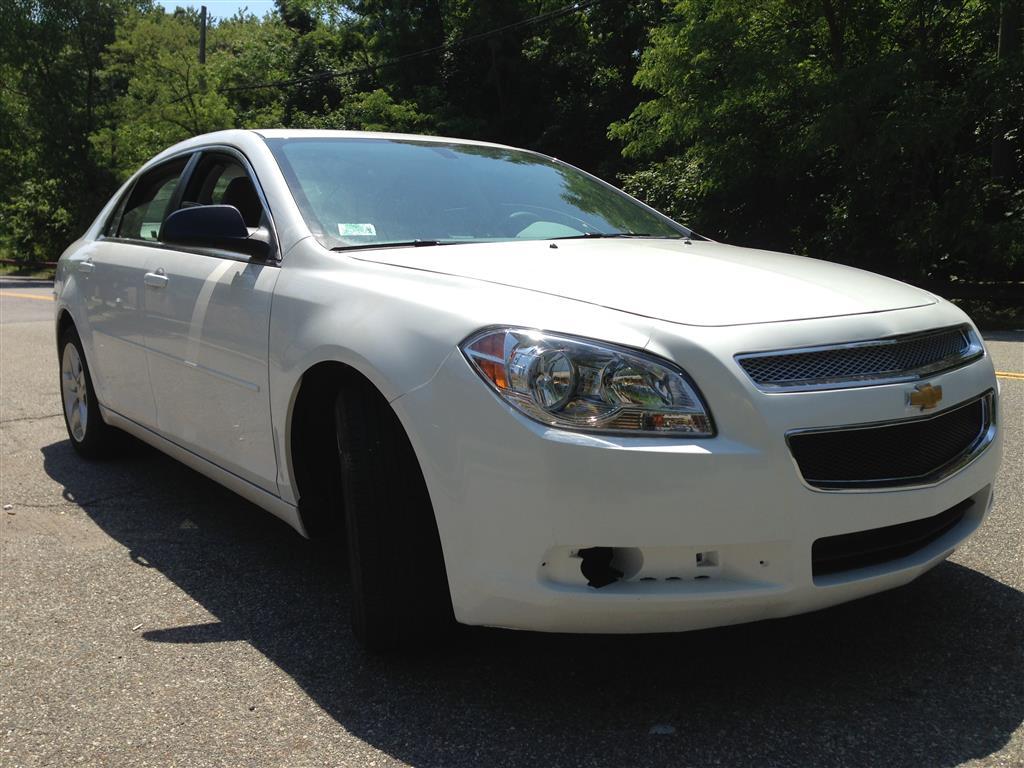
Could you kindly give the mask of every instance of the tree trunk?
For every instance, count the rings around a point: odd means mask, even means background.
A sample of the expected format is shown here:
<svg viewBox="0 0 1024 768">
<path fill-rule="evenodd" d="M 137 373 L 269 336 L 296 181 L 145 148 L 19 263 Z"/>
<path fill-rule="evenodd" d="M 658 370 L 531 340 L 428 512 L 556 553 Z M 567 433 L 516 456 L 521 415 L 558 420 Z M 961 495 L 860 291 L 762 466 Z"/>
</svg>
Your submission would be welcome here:
<svg viewBox="0 0 1024 768">
<path fill-rule="evenodd" d="M 835 4 L 830 0 L 821 0 L 821 8 L 828 28 L 831 64 L 834 72 L 841 70 L 845 64 L 844 38 L 845 34 L 845 7 L 842 0 L 836 0 Z"/>
<path fill-rule="evenodd" d="M 999 65 L 1000 77 L 1024 60 L 1021 42 L 1021 0 L 1005 0 L 1001 3 L 997 58 Z M 1004 136 L 1010 128 L 1004 119 L 997 119 L 992 143 L 991 158 L 991 172 L 993 180 L 1008 183 L 1016 179 L 1018 172 L 1012 144 Z"/>
</svg>

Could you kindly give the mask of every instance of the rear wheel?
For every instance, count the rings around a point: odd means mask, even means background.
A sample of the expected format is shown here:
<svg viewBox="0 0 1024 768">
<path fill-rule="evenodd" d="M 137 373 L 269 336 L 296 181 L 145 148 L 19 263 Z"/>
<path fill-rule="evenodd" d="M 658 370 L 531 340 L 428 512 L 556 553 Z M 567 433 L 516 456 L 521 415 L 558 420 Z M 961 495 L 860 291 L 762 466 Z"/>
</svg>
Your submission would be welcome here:
<svg viewBox="0 0 1024 768">
<path fill-rule="evenodd" d="M 390 405 L 368 382 L 360 381 L 347 385 L 334 402 L 351 576 L 353 632 L 367 649 L 381 651 L 416 648 L 442 639 L 455 624 L 437 525 L 423 476 L 409 440 Z"/>
<path fill-rule="evenodd" d="M 59 343 L 60 357 L 60 384 L 64 419 L 72 445 L 79 454 L 87 458 L 98 458 L 108 455 L 112 449 L 115 437 L 113 428 L 109 427 L 102 419 L 88 367 L 78 334 L 74 329 L 69 327 L 61 335 Z"/>
</svg>

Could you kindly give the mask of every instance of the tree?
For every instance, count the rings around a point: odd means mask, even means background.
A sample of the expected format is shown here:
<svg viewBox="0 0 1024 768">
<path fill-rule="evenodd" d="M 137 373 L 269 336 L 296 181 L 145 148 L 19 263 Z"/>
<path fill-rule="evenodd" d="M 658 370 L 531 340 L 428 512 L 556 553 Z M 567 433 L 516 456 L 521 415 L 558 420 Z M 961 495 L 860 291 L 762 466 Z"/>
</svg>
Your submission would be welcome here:
<svg viewBox="0 0 1024 768">
<path fill-rule="evenodd" d="M 132 8 L 148 6 L 148 0 L 7 0 L 0 7 L 0 62 L 4 95 L 0 105 L 5 126 L 0 143 L 0 203 L 6 212 L 0 225 L 0 236 L 15 257 L 27 257 L 23 238 L 12 230 L 25 231 L 26 222 L 11 217 L 27 215 L 31 221 L 44 221 L 51 204 L 64 213 L 54 219 L 59 225 L 40 227 L 33 242 L 32 257 L 56 258 L 70 239 L 68 231 L 81 230 L 91 220 L 111 183 L 108 175 L 91 150 L 88 137 L 98 127 L 107 93 L 99 76 L 105 47 L 113 40 L 118 23 Z"/>
<path fill-rule="evenodd" d="M 272 127 L 282 125 L 285 118 L 285 90 L 277 87 L 248 88 L 253 82 L 272 83 L 285 80 L 293 75 L 299 35 L 274 14 L 261 19 L 240 13 L 235 16 L 218 22 L 211 28 L 208 41 L 208 67 L 211 82 L 216 83 L 222 94 L 226 97 L 235 116 L 236 125 L 244 127 Z"/>
<path fill-rule="evenodd" d="M 92 144 L 106 166 L 125 176 L 158 151 L 191 136 L 236 126 L 235 113 L 226 96 L 218 92 L 220 68 L 200 65 L 197 56 L 199 33 L 197 14 L 193 11 L 178 11 L 171 15 L 158 8 L 128 16 L 107 51 L 100 76 L 112 91 L 119 94 L 108 107 L 105 126 L 91 134 Z M 207 60 L 214 59 L 212 50 Z M 216 46 L 211 38 L 210 47 Z"/>
<path fill-rule="evenodd" d="M 623 160 L 606 135 L 606 124 L 630 110 L 638 98 L 632 82 L 648 27 L 662 15 L 662 4 L 656 0 L 609 0 L 566 13 L 564 0 L 520 0 L 498 3 L 482 3 L 465 0 L 363 0 L 348 3 L 354 25 L 365 37 L 371 64 L 382 65 L 369 79 L 398 101 L 416 102 L 420 111 L 431 115 L 439 133 L 491 140 L 534 148 L 612 175 L 623 166 Z"/>
<path fill-rule="evenodd" d="M 653 32 L 636 80 L 650 95 L 610 131 L 630 157 L 649 162 L 647 168 L 624 178 L 628 190 L 657 196 L 659 202 L 700 231 L 735 242 L 836 259 L 908 279 L 949 278 L 966 275 L 1007 276 L 1024 266 L 1024 225 L 1015 193 L 993 188 L 989 180 L 989 138 L 997 111 L 993 98 L 996 15 L 990 4 L 978 1 L 933 4 L 912 0 L 805 0 L 683 0 L 674 4 L 670 17 Z M 1011 125 L 1021 125 L 1023 99 L 1008 99 L 1005 90 L 996 97 Z"/>
<path fill-rule="evenodd" d="M 997 57 L 997 74 L 1008 95 L 1016 90 L 1019 97 L 1022 89 L 1022 61 L 1024 54 L 1021 31 L 1022 13 L 1020 0 L 1003 0 L 1000 9 Z M 1021 153 L 1020 123 L 1014 124 L 1003 113 L 1003 105 L 997 105 L 999 113 L 995 121 L 995 131 L 992 148 L 992 178 L 1002 182 L 1018 181 L 1021 166 L 1016 155 Z"/>
<path fill-rule="evenodd" d="M 315 113 L 295 113 L 290 127 L 341 130 L 355 130 L 409 133 L 430 133 L 434 127 L 430 116 L 420 112 L 415 103 L 408 101 L 395 102 L 383 88 L 367 92 L 352 92 L 343 95 L 340 106 L 334 109 L 325 109 Z"/>
<path fill-rule="evenodd" d="M 567 8 L 564 0 L 277 0 L 277 11 L 260 18 L 245 13 L 210 23 L 205 67 L 197 61 L 198 20 L 194 10 L 165 13 L 149 0 L 1 0 L 0 15 L 0 240 L 10 252 L 53 258 L 90 221 L 121 179 L 157 151 L 189 135 L 227 127 L 307 126 L 436 133 L 497 141 L 536 149 L 621 181 L 631 191 L 700 231 L 729 241 L 836 259 L 910 279 L 1024 278 L 1024 53 L 1021 46 L 1021 0 L 609 0 Z"/>
</svg>

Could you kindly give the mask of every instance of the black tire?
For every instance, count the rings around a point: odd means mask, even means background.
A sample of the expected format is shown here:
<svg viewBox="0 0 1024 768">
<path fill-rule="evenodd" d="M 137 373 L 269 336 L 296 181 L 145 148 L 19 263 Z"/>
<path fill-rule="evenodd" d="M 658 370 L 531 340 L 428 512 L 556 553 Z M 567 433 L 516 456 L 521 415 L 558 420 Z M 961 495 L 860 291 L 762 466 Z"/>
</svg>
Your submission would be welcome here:
<svg viewBox="0 0 1024 768">
<path fill-rule="evenodd" d="M 74 327 L 68 327 L 61 334 L 58 344 L 58 371 L 60 387 L 62 412 L 71 444 L 78 454 L 87 459 L 105 458 L 113 452 L 116 440 L 116 430 L 103 421 L 83 348 L 79 337 Z M 76 372 L 74 364 L 75 360 L 81 365 Z M 71 358 L 71 372 L 66 366 Z"/>
<path fill-rule="evenodd" d="M 355 381 L 345 386 L 335 401 L 335 420 L 339 452 L 351 580 L 353 631 L 358 641 L 368 650 L 381 652 L 417 649 L 446 637 L 455 625 L 443 556 L 436 521 L 420 467 L 410 443 L 392 408 L 368 381 Z"/>
</svg>

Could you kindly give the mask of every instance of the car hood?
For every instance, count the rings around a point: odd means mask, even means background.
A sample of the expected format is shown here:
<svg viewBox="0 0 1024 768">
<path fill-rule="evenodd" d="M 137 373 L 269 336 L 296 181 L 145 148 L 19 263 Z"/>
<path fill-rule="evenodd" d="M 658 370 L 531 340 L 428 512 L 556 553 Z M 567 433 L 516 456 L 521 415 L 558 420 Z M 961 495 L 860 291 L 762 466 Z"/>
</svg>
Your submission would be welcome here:
<svg viewBox="0 0 1024 768">
<path fill-rule="evenodd" d="M 903 283 L 865 271 L 820 260 L 703 241 L 605 239 L 487 243 L 356 251 L 351 254 L 359 259 L 490 282 L 565 297 L 639 315 L 688 325 L 717 326 L 774 322 L 886 311 L 934 304 L 933 295 Z"/>
</svg>

